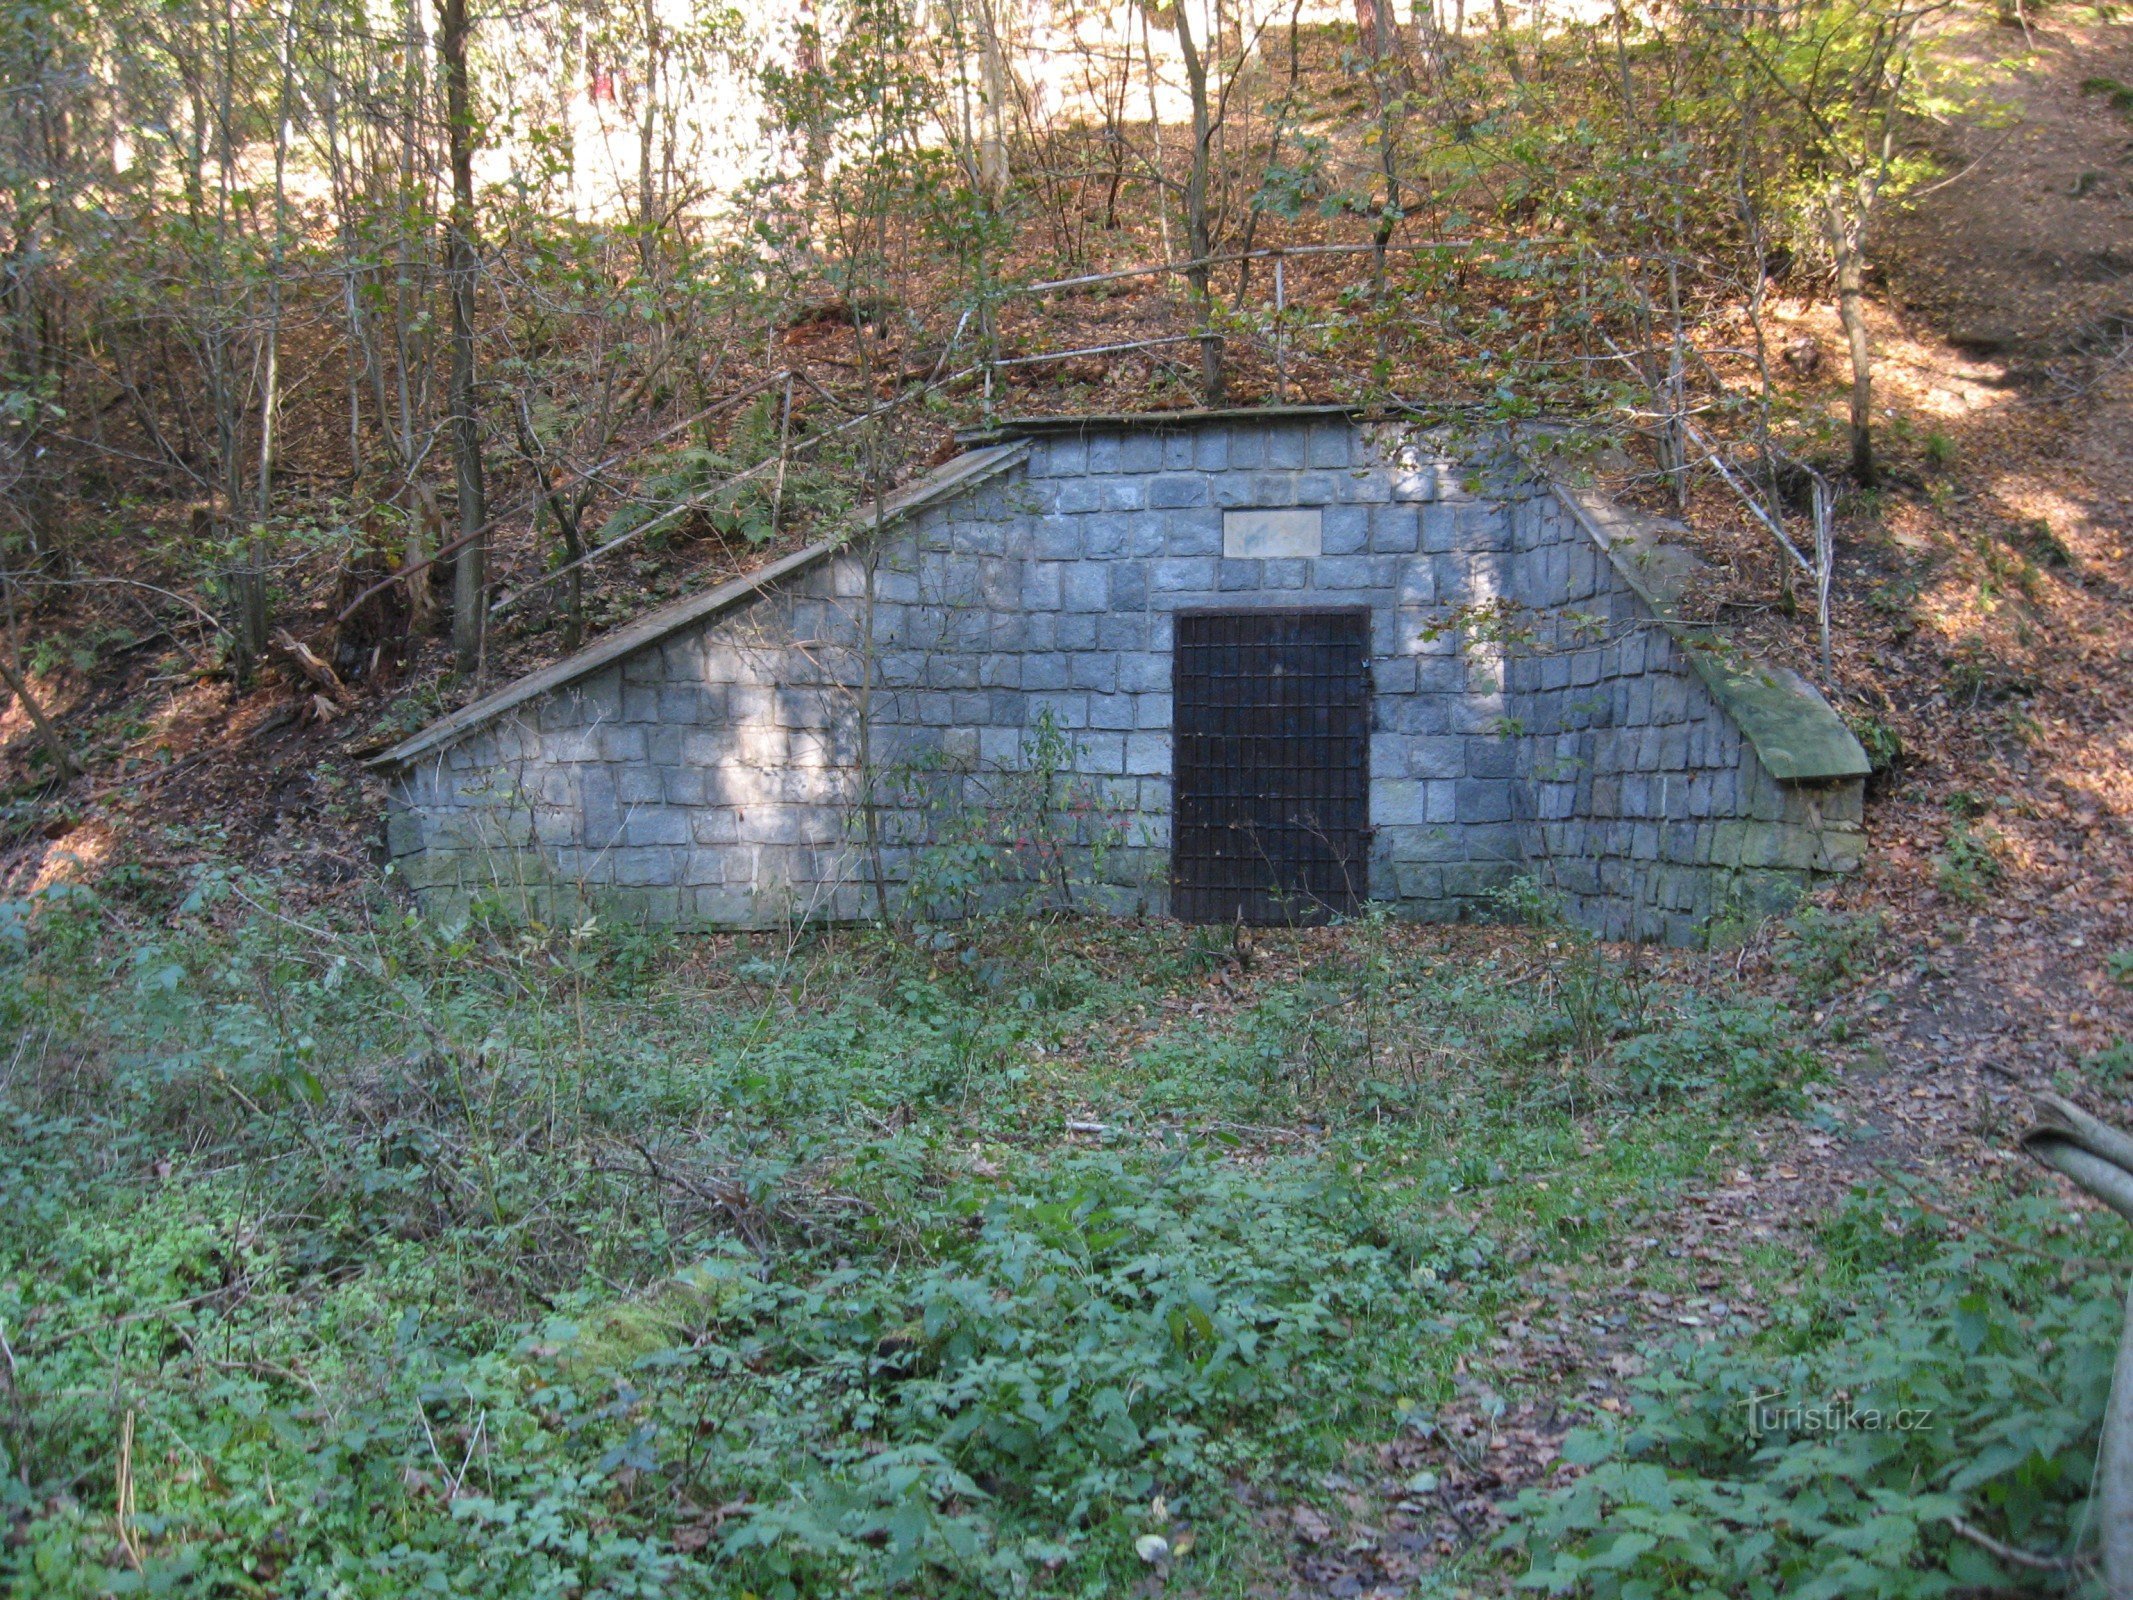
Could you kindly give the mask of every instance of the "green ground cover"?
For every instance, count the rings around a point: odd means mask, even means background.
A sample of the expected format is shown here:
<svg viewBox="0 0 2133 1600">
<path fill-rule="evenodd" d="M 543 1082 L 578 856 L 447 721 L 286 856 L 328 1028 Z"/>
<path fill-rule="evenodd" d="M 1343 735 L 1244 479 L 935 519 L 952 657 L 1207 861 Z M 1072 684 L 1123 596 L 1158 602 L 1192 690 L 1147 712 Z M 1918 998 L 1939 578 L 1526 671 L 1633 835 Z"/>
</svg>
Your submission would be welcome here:
<svg viewBox="0 0 2133 1600">
<path fill-rule="evenodd" d="M 1256 944 L 1176 928 L 1025 920 L 955 933 L 676 943 L 605 930 L 441 929 L 382 906 L 329 919 L 279 910 L 270 885 L 215 871 L 165 899 L 68 891 L 0 912 L 0 1032 L 15 1042 L 0 1095 L 0 1333 L 6 1337 L 4 1578 L 16 1594 L 537 1595 L 1111 1593 L 1145 1582 L 1213 1595 L 1281 1584 L 1288 1549 L 1246 1503 L 1310 1499 L 1359 1442 L 1393 1437 L 1448 1401 L 1532 1282 L 1603 1282 L 1622 1240 L 1662 1232 L 1679 1195 L 1736 1158 L 1749 1123 L 1802 1111 L 1819 1062 L 1797 1015 L 1615 961 L 1557 928 L 1479 935 L 1362 924 Z M 1665 1545 L 1625 1546 L 1616 1523 L 1675 1481 L 1717 1485 L 1683 1515 L 1724 1519 L 1726 1485 L 1762 1471 L 1712 1419 L 1665 1422 L 1785 1355 L 1803 1385 L 1861 1358 L 1846 1299 L 1966 1271 L 1917 1215 L 1891 1233 L 1853 1221 L 1797 1319 L 1702 1347 L 1740 1370 L 1649 1395 L 1632 1428 L 1578 1440 L 1596 1476 L 1528 1507 L 1531 1580 L 1641 1594 L 1771 1592 L 1761 1568 L 1728 1577 Z M 1913 1354 L 1946 1383 L 2042 1309 L 2069 1372 L 2088 1385 L 2112 1327 L 2064 1264 L 2027 1258 Z M 2074 1538 L 2088 1392 L 2053 1392 L 2044 1376 L 1978 1391 L 1972 1409 L 2050 1413 L 2050 1434 L 1988 1483 L 2028 1485 L 1995 1526 L 2031 1541 Z M 1894 1570 L 1928 1569 L 1948 1545 L 1945 1507 L 1921 1500 Z M 1517 1548 L 1477 1548 L 1442 1579 L 1508 1585 L 1530 1566 Z M 1757 1481 L 1777 1571 L 1790 1538 L 1782 1487 Z M 2031 1219 L 2040 1252 L 2102 1249 L 2055 1216 Z M 1768 1251 L 1745 1270 L 1798 1285 L 1801 1263 Z M 1690 1270 L 1659 1249 L 1638 1281 L 1662 1289 Z"/>
</svg>

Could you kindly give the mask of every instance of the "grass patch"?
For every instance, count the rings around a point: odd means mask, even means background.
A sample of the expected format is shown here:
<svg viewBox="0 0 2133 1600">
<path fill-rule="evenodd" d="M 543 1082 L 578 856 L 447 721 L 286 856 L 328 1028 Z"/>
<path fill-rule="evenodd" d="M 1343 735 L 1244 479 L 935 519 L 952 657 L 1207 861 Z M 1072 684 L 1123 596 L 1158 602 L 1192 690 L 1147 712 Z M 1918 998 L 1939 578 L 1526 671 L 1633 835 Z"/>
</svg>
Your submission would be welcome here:
<svg viewBox="0 0 2133 1600">
<path fill-rule="evenodd" d="M 1087 1593 L 1146 1575 L 1136 1544 L 1160 1526 L 1178 1576 L 1208 1594 L 1241 1593 L 1287 1560 L 1239 1497 L 1301 1494 L 1409 1407 L 1444 1403 L 1531 1263 L 1580 1267 L 1732 1153 L 1711 1107 L 1785 1103 L 1814 1068 L 1781 1013 L 1686 992 L 1559 930 L 1455 937 L 1383 923 L 1248 942 L 1175 928 L 1021 922 L 950 930 L 916 951 L 883 937 L 686 943 L 622 934 L 444 929 L 386 909 L 321 923 L 283 914 L 267 884 L 219 870 L 152 915 L 72 890 L 0 915 L 0 1017 L 21 1045 L 0 1097 L 0 1306 L 17 1388 L 4 1416 L 7 1581 L 36 1593 L 636 1594 Z"/>
</svg>

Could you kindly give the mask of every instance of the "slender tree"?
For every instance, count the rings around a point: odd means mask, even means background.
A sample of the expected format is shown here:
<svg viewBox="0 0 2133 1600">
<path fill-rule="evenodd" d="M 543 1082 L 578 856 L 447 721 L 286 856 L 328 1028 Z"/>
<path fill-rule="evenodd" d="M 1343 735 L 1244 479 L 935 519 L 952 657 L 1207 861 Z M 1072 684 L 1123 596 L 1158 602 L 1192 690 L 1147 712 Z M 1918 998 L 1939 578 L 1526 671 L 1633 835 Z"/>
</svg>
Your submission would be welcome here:
<svg viewBox="0 0 2133 1600">
<path fill-rule="evenodd" d="M 1203 400 L 1208 407 L 1222 406 L 1227 395 L 1223 340 L 1213 329 L 1215 310 L 1211 289 L 1213 243 L 1209 189 L 1216 118 L 1210 92 L 1207 64 L 1193 34 L 1186 0 L 1172 0 L 1175 31 L 1186 76 L 1192 116 L 1192 142 L 1184 195 L 1189 265 L 1185 272 L 1193 294 L 1201 329 L 1199 342 Z"/>
<path fill-rule="evenodd" d="M 1922 102 L 1920 39 L 1925 26 L 1948 9 L 1953 0 L 1825 0 L 1772 14 L 1764 26 L 1740 28 L 1739 45 L 1775 91 L 1772 98 L 1789 112 L 1798 209 L 1827 250 L 1834 268 L 1851 372 L 1848 426 L 1851 474 L 1862 486 L 1875 484 L 1878 474 L 1872 431 L 1873 373 L 1865 290 L 1870 240 L 1888 200 L 1926 175 L 1927 163 L 1904 149 L 1901 133 Z"/>
<path fill-rule="evenodd" d="M 459 538 L 453 599 L 453 645 L 456 668 L 463 676 L 477 673 L 483 658 L 487 541 L 481 434 L 476 395 L 475 346 L 475 300 L 478 265 L 474 239 L 475 213 L 472 166 L 475 128 L 466 52 L 470 27 L 465 0 L 444 0 L 440 18 L 439 53 L 444 72 L 452 199 L 449 224 L 449 275 L 451 310 L 451 354 L 450 403 L 458 501 Z"/>
</svg>

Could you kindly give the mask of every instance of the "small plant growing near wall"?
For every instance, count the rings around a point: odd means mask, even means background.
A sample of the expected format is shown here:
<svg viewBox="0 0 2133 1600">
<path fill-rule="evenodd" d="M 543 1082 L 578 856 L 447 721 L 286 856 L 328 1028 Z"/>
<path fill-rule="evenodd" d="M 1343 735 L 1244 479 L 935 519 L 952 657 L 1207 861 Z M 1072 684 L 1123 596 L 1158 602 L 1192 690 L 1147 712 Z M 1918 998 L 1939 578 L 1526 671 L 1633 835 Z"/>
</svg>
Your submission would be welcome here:
<svg viewBox="0 0 2133 1600">
<path fill-rule="evenodd" d="M 2005 875 L 2005 837 L 1988 822 L 1978 820 L 1987 805 L 1966 792 L 1958 792 L 1949 802 L 1957 814 L 1941 852 L 1935 858 L 1937 883 L 1942 892 L 1967 905 L 1982 903 Z"/>
<path fill-rule="evenodd" d="M 1904 747 L 1899 732 L 1883 720 L 1869 713 L 1846 717 L 1847 723 L 1871 763 L 1873 779 L 1884 781 L 1895 772 L 1903 759 Z"/>
<path fill-rule="evenodd" d="M 991 911 L 1021 914 L 1076 908 L 1076 891 L 1104 881 L 1109 857 L 1124 841 L 1124 828 L 1093 781 L 1073 771 L 1078 746 L 1048 711 L 1041 714 L 1025 739 L 1019 766 L 989 774 L 960 773 L 938 758 L 907 764 L 893 776 L 892 787 L 906 813 L 923 818 L 921 842 L 912 855 L 905 914 L 923 923 L 952 920 Z"/>
<path fill-rule="evenodd" d="M 1780 968 L 1793 977 L 1801 997 L 1817 1003 L 1877 968 L 1887 936 L 1887 920 L 1880 910 L 1842 911 L 1807 905 L 1788 918 L 1774 956 Z"/>
<path fill-rule="evenodd" d="M 1469 646 L 1494 646 L 1508 653 L 1536 646 L 1541 632 L 1532 609 L 1504 596 L 1451 607 L 1422 626 L 1418 637 L 1431 643 L 1456 634 Z M 1583 626 L 1585 614 L 1579 613 L 1579 627 Z"/>
</svg>

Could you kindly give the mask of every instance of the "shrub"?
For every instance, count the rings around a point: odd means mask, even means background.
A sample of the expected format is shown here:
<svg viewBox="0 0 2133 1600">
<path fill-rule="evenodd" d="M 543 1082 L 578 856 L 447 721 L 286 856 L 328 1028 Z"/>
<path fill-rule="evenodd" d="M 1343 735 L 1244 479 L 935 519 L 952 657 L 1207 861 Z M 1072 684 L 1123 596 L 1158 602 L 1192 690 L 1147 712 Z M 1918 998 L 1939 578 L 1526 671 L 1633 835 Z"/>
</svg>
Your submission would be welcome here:
<svg viewBox="0 0 2133 1600">
<path fill-rule="evenodd" d="M 1904 748 L 1900 734 L 1886 722 L 1872 715 L 1848 715 L 1846 720 L 1869 761 L 1872 778 L 1881 779 L 1893 774 L 1903 761 Z"/>
<path fill-rule="evenodd" d="M 2123 1272 L 2098 1271 L 2080 1252 L 2093 1246 L 2054 1201 L 2008 1202 L 1995 1222 L 2003 1237 L 1944 1235 L 1914 1211 L 1896 1234 L 1914 1241 L 1883 1268 L 1827 1288 L 1808 1283 L 1761 1336 L 1654 1350 L 1621 1425 L 1572 1432 L 1565 1455 L 1589 1469 L 1571 1486 L 1521 1495 L 1507 1543 L 1530 1557 L 1523 1586 L 1602 1599 L 1696 1595 L 1935 1596 L 1962 1589 L 2026 1592 L 2059 1588 L 2062 1577 L 2001 1562 L 1956 1525 L 2052 1560 L 2075 1555 L 2088 1524 L 2086 1502 L 2117 1341 Z M 1858 1237 L 1884 1235 L 1889 1216 L 1876 1202 L 1862 1198 L 1845 1226 Z"/>
<path fill-rule="evenodd" d="M 1536 966 L 1470 959 L 1382 920 L 1289 942 L 1116 925 L 1081 938 L 1064 922 L 956 928 L 951 950 L 879 933 L 675 952 L 630 930 L 442 927 L 377 904 L 362 921 L 276 915 L 271 882 L 219 865 L 154 918 L 73 889 L 0 909 L 0 1014 L 26 1044 L 0 1095 L 0 1313 L 13 1398 L 0 1412 L 0 1587 L 71 1598 L 123 1590 L 385 1596 L 1108 1593 L 1148 1575 L 1134 1548 L 1158 1495 L 1210 1560 L 1225 1547 L 1280 1561 L 1233 1487 L 1309 1484 L 1416 1394 L 1445 1396 L 1515 1258 L 1590 1249 L 1619 1192 L 1705 1171 L 1711 1119 L 1612 1110 L 1601 1154 L 1557 1101 L 1773 1098 L 1812 1068 L 1780 1015 L 1712 1004 L 1559 928 L 1529 941 Z M 1500 1078 L 1474 1070 L 1515 1037 L 1536 1052 Z M 1590 1183 L 1511 1182 L 1535 1167 L 1589 1167 Z M 1103 1118 L 1102 1149 L 1057 1131 L 1073 1116 Z"/>
<path fill-rule="evenodd" d="M 757 1321 L 724 1330 L 725 1337 L 781 1353 L 756 1417 L 725 1442 L 745 1478 L 779 1486 L 725 1537 L 724 1551 L 763 1580 L 840 1588 L 891 1583 L 925 1565 L 993 1571 L 1003 1582 L 1158 1492 L 1190 1507 L 1251 1453 L 1272 1447 L 1314 1386 L 1355 1381 L 1339 1334 L 1400 1315 L 1414 1267 L 1451 1279 L 1480 1260 L 1452 1230 L 1396 1248 L 1356 1229 L 1361 1213 L 1311 1173 L 1278 1169 L 1259 1177 L 1196 1158 L 1151 1175 L 1104 1154 L 1055 1166 L 1031 1191 L 963 1200 L 975 1237 L 955 1259 L 887 1281 L 851 1271 L 756 1297 Z M 808 1443 L 857 1426 L 876 1448 L 824 1450 Z"/>
<path fill-rule="evenodd" d="M 1495 1268 L 1488 1240 L 1398 1206 L 1337 1154 L 1237 1161 L 1216 1141 L 1090 1151 L 1030 1140 L 1024 1061 L 1139 1000 L 1132 978 L 1058 952 L 971 967 L 880 938 L 853 940 L 789 968 L 735 954 L 729 974 L 590 927 L 550 939 L 380 914 L 356 936 L 253 914 L 272 886 L 227 872 L 205 875 L 170 926 L 123 924 L 76 891 L 0 910 L 0 1011 L 37 1046 L 0 1090 L 0 1309 L 15 1400 L 0 1418 L 0 1504 L 12 1518 L 0 1589 L 84 1598 L 122 1588 L 299 1594 L 618 1595 L 1079 1592 L 1129 1568 L 1151 1495 L 1204 1524 L 1223 1518 L 1227 1482 L 1313 1462 L 1405 1386 L 1423 1340 Z M 1292 1050 L 1313 1003 L 1268 1008 L 1239 1049 Z M 982 1168 L 960 1153 L 971 1123 L 1012 1136 Z M 133 1521 L 116 1522 L 121 1441 L 132 1438 Z"/>
<path fill-rule="evenodd" d="M 1844 912 L 1808 905 L 1797 910 L 1785 923 L 1786 936 L 1778 946 L 1776 956 L 1779 966 L 1793 977 L 1802 996 L 1813 1002 L 1824 999 L 1853 980 L 1874 971 L 1880 963 L 1887 928 L 1886 917 L 1878 910 Z"/>
</svg>

